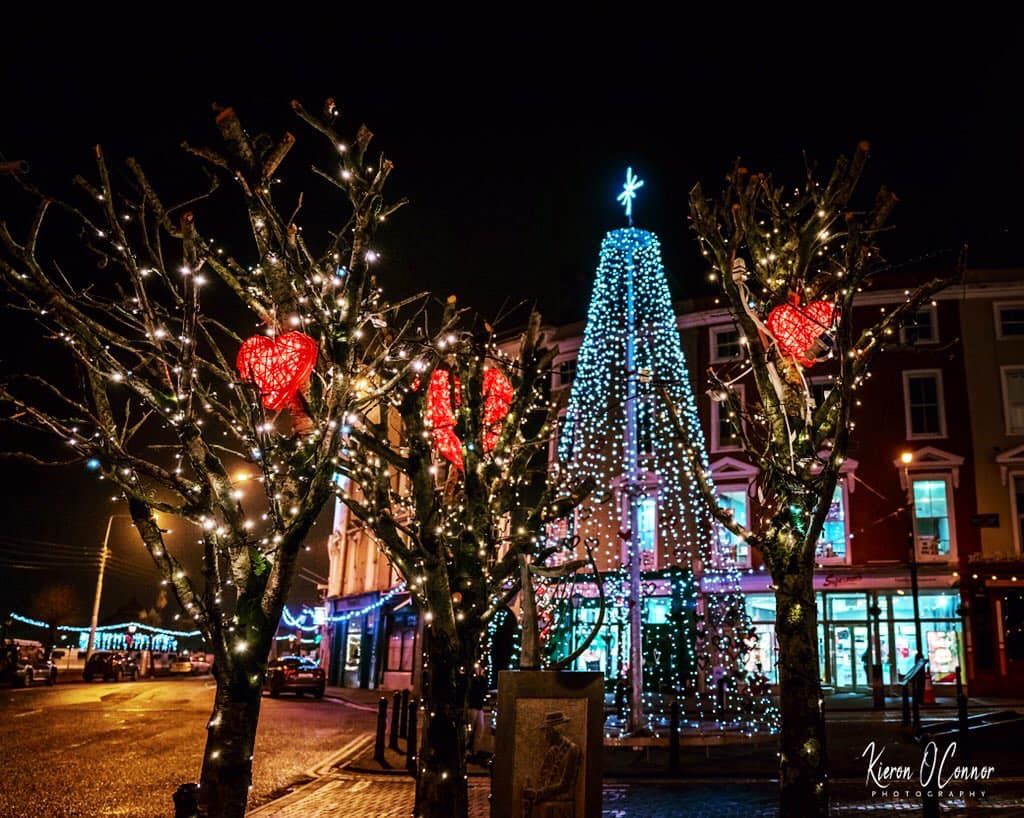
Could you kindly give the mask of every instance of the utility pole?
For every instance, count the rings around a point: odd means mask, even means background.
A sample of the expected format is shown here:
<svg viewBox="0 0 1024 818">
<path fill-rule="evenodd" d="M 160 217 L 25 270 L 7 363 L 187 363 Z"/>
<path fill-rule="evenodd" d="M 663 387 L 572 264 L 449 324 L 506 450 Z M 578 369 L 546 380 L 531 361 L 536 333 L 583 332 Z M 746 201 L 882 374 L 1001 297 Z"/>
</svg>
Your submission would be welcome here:
<svg viewBox="0 0 1024 818">
<path fill-rule="evenodd" d="M 126 515 L 112 514 L 108 519 L 100 557 L 99 569 L 91 617 L 89 635 L 86 649 L 87 659 L 93 654 L 104 579 L 105 568 L 109 554 L 108 544 L 114 518 Z"/>
<path fill-rule="evenodd" d="M 639 538 L 640 526 L 640 501 L 641 487 L 637 422 L 638 378 L 636 356 L 635 295 L 634 278 L 635 266 L 631 257 L 627 265 L 626 344 L 626 369 L 627 379 L 624 440 L 628 473 L 625 489 L 629 508 L 629 530 L 626 542 L 629 559 L 630 597 L 629 601 L 630 671 L 630 700 L 628 730 L 633 735 L 644 729 L 642 626 L 643 605 L 641 579 L 641 558 Z"/>
</svg>

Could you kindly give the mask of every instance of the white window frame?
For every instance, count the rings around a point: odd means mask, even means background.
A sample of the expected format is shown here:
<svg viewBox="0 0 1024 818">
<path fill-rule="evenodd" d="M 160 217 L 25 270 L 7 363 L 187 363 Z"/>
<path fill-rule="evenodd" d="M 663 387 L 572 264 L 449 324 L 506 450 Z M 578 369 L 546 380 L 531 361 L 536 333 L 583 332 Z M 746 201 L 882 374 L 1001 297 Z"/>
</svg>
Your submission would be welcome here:
<svg viewBox="0 0 1024 818">
<path fill-rule="evenodd" d="M 716 495 L 722 493 L 743 493 L 747 499 L 747 520 L 745 526 L 750 530 L 752 510 L 750 492 L 750 483 L 734 482 L 715 486 Z M 748 568 L 752 565 L 752 550 L 749 542 L 746 543 L 746 562 L 728 562 L 722 559 L 717 547 L 717 527 L 725 527 L 719 522 L 715 521 L 713 531 L 716 535 L 715 550 L 713 556 L 713 563 L 718 567 L 734 567 L 739 569 Z"/>
<path fill-rule="evenodd" d="M 837 486 L 841 491 L 841 499 L 843 510 L 844 540 L 844 556 L 840 558 L 833 557 L 829 558 L 815 555 L 815 563 L 821 565 L 843 565 L 851 563 L 850 516 L 850 490 L 849 486 L 851 475 L 842 475 L 846 478 L 838 482 Z M 817 542 L 815 547 L 817 552 Z"/>
<path fill-rule="evenodd" d="M 902 375 L 904 398 L 906 440 L 943 439 L 948 436 L 947 431 L 944 395 L 943 373 L 941 369 L 917 369 L 913 370 L 903 370 Z M 914 433 L 912 429 L 912 422 L 911 407 L 909 399 L 909 379 L 920 376 L 934 376 L 936 380 L 939 421 L 939 433 Z"/>
<path fill-rule="evenodd" d="M 915 555 L 918 562 L 941 563 L 955 563 L 957 559 L 957 538 L 954 501 L 954 490 L 952 474 L 945 472 L 915 472 L 910 473 L 907 482 L 908 500 L 911 504 Z M 950 537 L 950 551 L 948 555 L 928 556 L 922 556 L 918 550 L 918 543 L 919 539 L 916 508 L 913 504 L 914 493 L 913 488 L 916 482 L 925 480 L 942 481 L 946 487 L 946 497 Z"/>
<path fill-rule="evenodd" d="M 994 325 L 995 335 L 998 340 L 1019 341 L 1024 340 L 1024 335 L 1017 336 L 1015 335 L 1008 336 L 1004 335 L 1002 329 L 1001 310 L 1005 308 L 1017 308 L 1024 309 L 1024 301 L 1017 300 L 1015 301 L 1001 301 L 993 303 Z"/>
<path fill-rule="evenodd" d="M 1012 365 L 1005 365 L 1000 367 L 1000 373 L 1002 393 L 1005 434 L 1008 436 L 1020 436 L 1024 435 L 1024 428 L 1015 431 L 1011 429 L 1010 422 L 1010 410 L 1007 375 L 1009 371 L 1017 371 L 1024 372 L 1024 364 L 1014 364 Z"/>
<path fill-rule="evenodd" d="M 738 436 L 735 446 L 720 441 L 720 413 L 726 405 L 726 401 L 718 401 L 710 397 L 711 403 L 710 419 L 711 423 L 710 433 L 711 451 L 713 453 L 732 451 L 740 451 L 744 448 Z M 741 410 L 745 411 L 745 386 L 741 384 L 735 384 L 731 388 L 737 395 L 739 399 Z M 743 424 L 744 420 L 742 415 L 738 418 L 739 424 Z"/>
<path fill-rule="evenodd" d="M 916 312 L 922 312 L 926 311 L 930 313 L 930 325 L 932 329 L 932 336 L 925 340 L 920 340 L 913 342 L 913 346 L 922 345 L 935 344 L 939 342 L 939 336 L 937 314 L 937 306 L 933 303 L 929 303 L 919 308 Z M 905 326 L 900 326 L 900 342 L 903 344 L 908 344 L 907 335 Z"/>
<path fill-rule="evenodd" d="M 733 362 L 742 358 L 742 340 L 742 332 L 739 327 L 731 323 L 726 324 L 721 324 L 709 327 L 709 362 L 712 364 L 719 364 Z M 726 332 L 736 332 L 741 353 L 738 357 L 720 357 L 718 354 L 718 335 Z"/>
</svg>

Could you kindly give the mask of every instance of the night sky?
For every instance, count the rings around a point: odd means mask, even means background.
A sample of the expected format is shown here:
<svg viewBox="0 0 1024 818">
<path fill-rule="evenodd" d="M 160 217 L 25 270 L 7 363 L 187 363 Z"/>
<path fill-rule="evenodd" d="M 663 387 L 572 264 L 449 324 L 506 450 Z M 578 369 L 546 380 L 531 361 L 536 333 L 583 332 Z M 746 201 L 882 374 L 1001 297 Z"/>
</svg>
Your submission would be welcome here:
<svg viewBox="0 0 1024 818">
<path fill-rule="evenodd" d="M 658 232 L 675 295 L 703 293 L 701 265 L 686 224 L 686 195 L 697 180 L 714 191 L 737 155 L 753 169 L 770 169 L 799 182 L 803 151 L 825 165 L 863 139 L 871 141 L 873 157 L 866 186 L 887 183 L 901 197 L 886 255 L 895 263 L 922 257 L 946 266 L 960 243 L 968 240 L 972 264 L 1021 265 L 1024 175 L 1020 56 L 1024 40 L 1017 20 L 849 24 L 843 33 L 767 27 L 735 20 L 660 37 L 655 20 L 623 20 L 620 30 L 543 35 L 499 27 L 473 32 L 382 33 L 376 24 L 350 37 L 339 27 L 310 19 L 273 24 L 273 38 L 239 29 L 166 31 L 163 43 L 150 31 L 136 42 L 116 38 L 117 27 L 51 31 L 37 24 L 20 27 L 20 39 L 0 47 L 3 83 L 0 158 L 27 160 L 38 185 L 63 194 L 73 173 L 90 171 L 91 145 L 102 142 L 111 161 L 132 155 L 173 185 L 200 183 L 178 143 L 214 144 L 211 103 L 232 104 L 251 130 L 313 138 L 287 108 L 293 97 L 313 108 L 332 95 L 342 110 L 342 128 L 365 122 L 376 134 L 374 146 L 396 162 L 390 193 L 412 199 L 378 238 L 381 281 L 393 296 L 428 289 L 443 297 L 451 292 L 489 317 L 519 301 L 537 302 L 549 321 L 582 319 L 602 235 L 623 222 L 615 197 L 628 164 L 646 181 L 635 210 L 637 224 Z M 0 609 L 26 610 L 33 591 L 54 580 L 53 571 L 13 569 L 11 555 L 97 550 L 112 505 L 108 488 L 80 470 L 46 470 L 6 462 L 0 512 Z M 103 609 L 108 614 L 132 596 L 149 607 L 155 595 L 156 575 L 126 520 L 120 520 L 111 540 L 116 562 Z M 4 314 L 0 371 L 48 371 L 53 358 L 22 335 L 24 325 Z M 63 574 L 80 589 L 82 622 L 87 616 L 95 574 L 83 569 Z M 304 563 L 326 574 L 323 524 Z M 0 179 L 0 218 L 18 218 L 8 179 Z M 314 600 L 313 585 L 298 581 L 291 601 Z"/>
</svg>

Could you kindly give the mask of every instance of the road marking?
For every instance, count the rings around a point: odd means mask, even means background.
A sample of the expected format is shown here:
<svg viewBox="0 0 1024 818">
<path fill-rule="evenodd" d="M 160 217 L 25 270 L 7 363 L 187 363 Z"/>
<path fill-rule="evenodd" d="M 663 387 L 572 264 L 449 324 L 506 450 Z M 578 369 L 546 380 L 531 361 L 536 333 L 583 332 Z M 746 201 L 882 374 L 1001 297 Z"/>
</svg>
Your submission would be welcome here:
<svg viewBox="0 0 1024 818">
<path fill-rule="evenodd" d="M 14 718 L 19 718 L 27 716 L 38 713 L 42 713 L 44 711 L 41 709 L 32 709 L 34 710 L 24 711 L 13 715 Z"/>
</svg>

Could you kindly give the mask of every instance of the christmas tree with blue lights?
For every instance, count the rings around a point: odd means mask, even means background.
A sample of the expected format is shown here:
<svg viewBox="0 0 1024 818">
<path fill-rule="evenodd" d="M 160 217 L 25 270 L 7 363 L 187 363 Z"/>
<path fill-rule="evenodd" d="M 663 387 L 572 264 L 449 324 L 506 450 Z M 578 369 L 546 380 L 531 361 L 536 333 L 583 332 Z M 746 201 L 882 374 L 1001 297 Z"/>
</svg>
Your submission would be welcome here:
<svg viewBox="0 0 1024 818">
<path fill-rule="evenodd" d="M 705 470 L 708 460 L 657 236 L 633 225 L 632 206 L 641 182 L 629 168 L 620 199 L 630 226 L 610 231 L 604 238 L 576 372 L 558 444 L 559 467 L 570 482 L 591 477 L 597 486 L 586 513 L 577 516 L 575 533 L 600 556 L 612 627 L 619 626 L 618 657 L 608 656 L 601 668 L 629 692 L 622 698 L 626 730 L 635 734 L 646 732 L 669 696 L 690 694 L 699 724 L 738 728 L 750 732 L 765 728 L 771 707 L 749 701 L 752 686 L 745 670 L 745 641 L 750 633 L 736 569 L 718 565 L 713 552 L 713 524 L 687 461 L 679 456 L 679 422 L 699 445 Z M 701 578 L 713 581 L 716 594 L 700 594 Z"/>
</svg>

